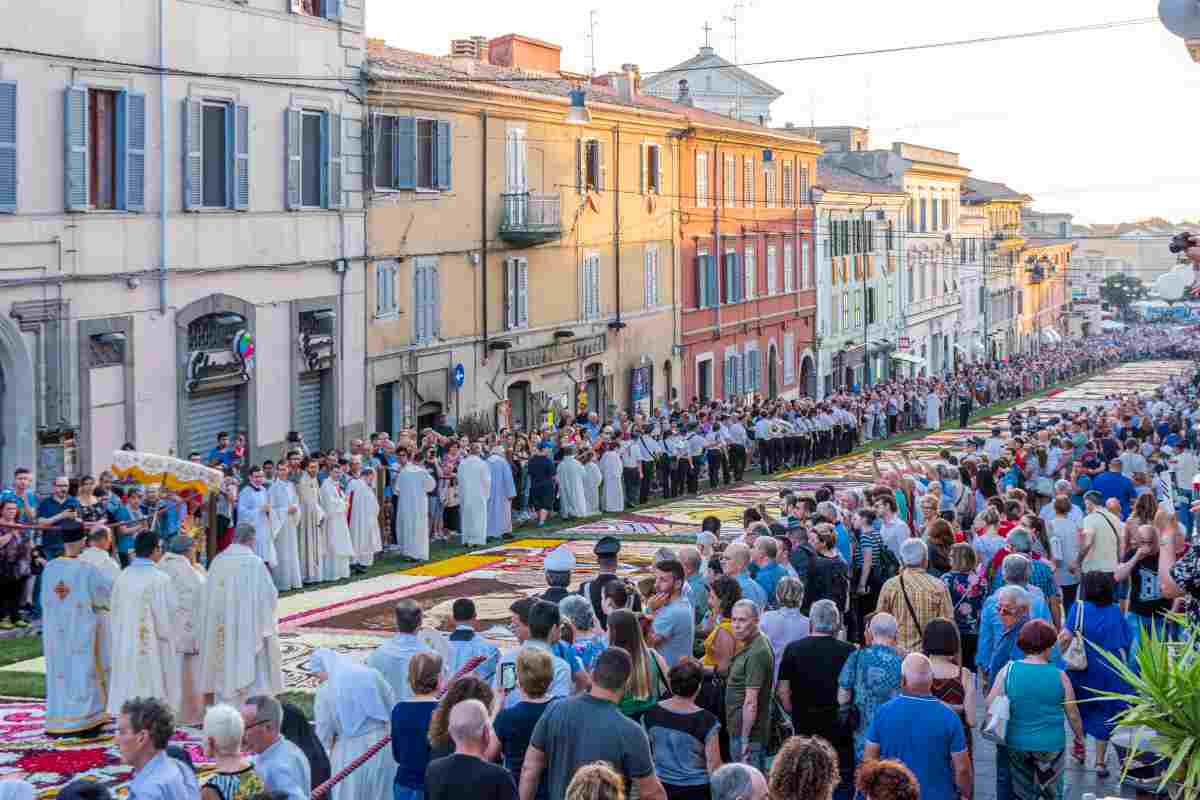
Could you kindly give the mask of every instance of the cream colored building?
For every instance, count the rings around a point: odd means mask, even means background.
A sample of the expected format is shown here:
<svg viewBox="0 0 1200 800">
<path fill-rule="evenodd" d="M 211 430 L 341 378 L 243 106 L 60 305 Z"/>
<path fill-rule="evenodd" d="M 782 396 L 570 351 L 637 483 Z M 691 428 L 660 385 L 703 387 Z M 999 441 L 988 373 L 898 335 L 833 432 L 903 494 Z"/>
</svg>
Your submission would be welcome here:
<svg viewBox="0 0 1200 800">
<path fill-rule="evenodd" d="M 43 486 L 57 473 L 94 473 L 111 463 L 110 452 L 129 440 L 140 450 L 181 455 L 212 448 L 217 431 L 248 433 L 250 461 L 278 457 L 288 430 L 302 430 L 310 447 L 334 447 L 360 432 L 363 416 L 362 385 L 364 218 L 359 181 L 362 107 L 351 90 L 362 59 L 362 0 L 250 0 L 238 2 L 132 0 L 117 7 L 88 6 L 71 0 L 48 0 L 7 19 L 8 43 L 46 55 L 0 54 L 0 483 L 7 483 L 17 465 L 34 467 Z M 166 65 L 173 72 L 161 75 L 128 64 Z"/>
<path fill-rule="evenodd" d="M 366 386 L 369 428 L 394 432 L 404 427 L 430 425 L 440 413 L 466 431 L 518 426 L 528 429 L 562 414 L 662 405 L 677 385 L 674 235 L 676 145 L 670 134 L 685 126 L 669 103 L 640 95 L 636 67 L 587 87 L 591 124 L 566 124 L 570 83 L 557 74 L 558 46 L 521 36 L 496 38 L 474 58 L 443 58 L 391 48 L 372 39 L 368 55 L 372 158 L 367 231 L 373 261 L 366 289 Z"/>
</svg>

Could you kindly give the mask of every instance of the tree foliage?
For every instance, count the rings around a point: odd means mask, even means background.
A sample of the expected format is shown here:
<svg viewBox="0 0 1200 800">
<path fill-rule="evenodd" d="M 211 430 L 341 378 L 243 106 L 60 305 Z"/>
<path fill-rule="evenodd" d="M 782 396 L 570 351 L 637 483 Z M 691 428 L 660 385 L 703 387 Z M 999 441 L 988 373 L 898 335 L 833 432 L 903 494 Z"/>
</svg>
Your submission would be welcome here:
<svg viewBox="0 0 1200 800">
<path fill-rule="evenodd" d="M 1111 308 L 1120 311 L 1123 315 L 1127 314 L 1132 304 L 1147 297 L 1147 290 L 1141 279 L 1127 274 L 1117 274 L 1106 277 L 1100 288 L 1101 300 Z"/>
</svg>

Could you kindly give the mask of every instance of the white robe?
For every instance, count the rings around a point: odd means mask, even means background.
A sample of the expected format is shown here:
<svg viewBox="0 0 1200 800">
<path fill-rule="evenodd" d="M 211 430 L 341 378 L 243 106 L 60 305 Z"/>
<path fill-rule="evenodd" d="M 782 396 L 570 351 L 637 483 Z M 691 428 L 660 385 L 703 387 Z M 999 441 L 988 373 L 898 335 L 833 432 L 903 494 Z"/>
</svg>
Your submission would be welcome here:
<svg viewBox="0 0 1200 800">
<path fill-rule="evenodd" d="M 43 628 L 42 641 L 46 666 L 46 699 L 45 726 L 48 733 L 57 734 L 80 733 L 106 721 L 103 675 L 98 669 L 97 611 L 107 607 L 112 584 L 100 570 L 76 557 L 61 556 L 49 562 L 44 569 L 40 597 L 43 610 Z"/>
<path fill-rule="evenodd" d="M 97 636 L 102 682 L 106 692 L 110 683 L 111 667 L 111 617 L 110 613 L 111 587 L 121 573 L 121 566 L 108 552 L 88 546 L 81 552 L 79 559 L 96 567 L 106 578 L 109 591 L 104 593 L 101 606 L 96 607 Z"/>
<path fill-rule="evenodd" d="M 624 511 L 623 466 L 621 458 L 616 450 L 608 450 L 601 459 L 600 465 L 603 478 L 603 491 L 602 498 L 603 510 L 610 513 Z"/>
<path fill-rule="evenodd" d="M 281 591 L 301 588 L 303 584 L 300 565 L 298 524 L 300 519 L 299 506 L 299 498 L 293 483 L 288 480 L 276 480 L 271 485 L 268 496 L 271 507 L 271 521 L 274 532 L 277 564 L 273 570 L 273 575 L 277 588 Z M 297 510 L 291 514 L 288 509 L 294 505 Z"/>
<path fill-rule="evenodd" d="M 941 427 L 941 400 L 939 396 L 936 392 L 930 392 L 925 399 L 925 416 L 926 428 L 936 430 Z"/>
<path fill-rule="evenodd" d="M 397 499 L 397 511 L 395 521 L 395 537 L 402 555 L 420 561 L 427 561 L 429 557 L 429 534 L 428 493 L 436 489 L 436 481 L 424 467 L 410 463 L 397 473 L 393 486 L 393 492 Z"/>
<path fill-rule="evenodd" d="M 585 473 L 584 482 L 587 505 L 587 515 L 594 515 L 600 513 L 600 489 L 603 479 L 600 468 L 595 460 L 591 460 L 584 467 Z"/>
<path fill-rule="evenodd" d="M 115 719 L 126 701 L 138 697 L 151 697 L 161 700 L 178 713 L 182 702 L 181 674 L 182 662 L 177 645 L 181 630 L 178 624 L 179 600 L 171 578 L 148 559 L 136 558 L 118 577 L 113 587 L 111 603 L 111 650 L 114 664 L 106 709 Z"/>
<path fill-rule="evenodd" d="M 325 515 L 322 566 L 322 581 L 335 581 L 350 577 L 350 563 L 354 556 L 354 549 L 350 534 L 347 518 L 348 500 L 338 481 L 328 477 L 321 486 L 320 495 L 321 504 Z"/>
<path fill-rule="evenodd" d="M 379 503 L 374 491 L 366 482 L 359 478 L 354 478 L 349 485 L 349 493 L 351 497 L 351 516 L 349 525 L 351 538 L 355 555 L 353 562 L 368 567 L 374 564 L 375 555 L 383 549 L 382 537 L 379 522 Z"/>
<path fill-rule="evenodd" d="M 354 731 L 346 730 L 345 714 L 338 714 L 338 704 L 334 688 L 327 682 L 317 689 L 314 705 L 314 725 L 317 736 L 328 754 L 332 774 L 336 774 L 384 737 L 390 733 L 390 722 L 370 717 L 360 722 Z M 332 789 L 329 800 L 391 800 L 397 767 L 392 750 L 390 746 L 383 748 Z M 396 702 L 389 684 L 377 670 L 370 670 L 380 702 L 389 711 Z"/>
<path fill-rule="evenodd" d="M 300 502 L 300 517 L 298 526 L 301 560 L 301 578 L 306 583 L 314 583 L 321 580 L 324 557 L 324 525 L 325 513 L 320 503 L 320 487 L 315 477 L 304 474 L 296 485 L 298 495 Z"/>
<path fill-rule="evenodd" d="M 583 467 L 574 455 L 566 455 L 560 462 L 556 473 L 558 482 L 560 506 L 560 514 L 565 518 L 585 517 L 588 513 L 585 489 L 585 475 Z"/>
<path fill-rule="evenodd" d="M 490 469 L 480 456 L 470 455 L 458 465 L 457 476 L 460 501 L 460 518 L 462 540 L 465 545 L 482 545 L 486 544 L 489 499 L 492 486 Z"/>
<path fill-rule="evenodd" d="M 257 491 L 252 485 L 248 485 L 241 490 L 238 498 L 237 511 L 238 524 L 249 523 L 254 525 L 256 532 L 254 551 L 268 567 L 274 568 L 278 561 L 275 543 L 275 521 L 269 513 L 269 494 L 267 486 Z"/>
<path fill-rule="evenodd" d="M 186 556 L 170 553 L 163 556 L 158 567 L 171 578 L 179 602 L 178 615 L 179 632 L 178 645 L 181 662 L 181 707 L 176 710 L 179 722 L 183 724 L 195 724 L 202 721 L 204 712 L 203 693 L 197 689 L 197 666 L 199 659 L 199 648 L 196 635 L 196 622 L 197 608 L 202 599 L 206 577 L 203 569 L 192 564 Z"/>
<path fill-rule="evenodd" d="M 278 592 L 264 562 L 245 545 L 233 543 L 211 562 L 202 600 L 196 612 L 196 627 L 200 658 L 198 689 L 204 693 L 213 692 L 218 703 L 225 702 L 238 706 L 248 696 L 260 693 L 277 694 L 283 690 L 281 657 L 277 627 Z"/>
<path fill-rule="evenodd" d="M 489 539 L 498 538 L 512 531 L 512 499 L 517 495 L 509 463 L 501 455 L 491 455 L 487 461 L 491 479 L 491 490 L 489 495 L 487 535 Z"/>
</svg>

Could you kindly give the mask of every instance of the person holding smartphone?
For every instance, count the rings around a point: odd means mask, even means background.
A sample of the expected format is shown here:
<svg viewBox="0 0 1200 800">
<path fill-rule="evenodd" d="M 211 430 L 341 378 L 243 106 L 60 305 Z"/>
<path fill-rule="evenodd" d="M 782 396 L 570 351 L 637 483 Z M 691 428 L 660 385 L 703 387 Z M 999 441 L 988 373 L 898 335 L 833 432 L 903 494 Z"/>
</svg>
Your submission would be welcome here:
<svg viewBox="0 0 1200 800">
<path fill-rule="evenodd" d="M 495 696 L 494 709 L 505 709 L 495 715 L 493 728 L 500 742 L 505 767 L 512 773 L 515 782 L 519 782 L 526 752 L 536 724 L 554 699 L 548 692 L 554 677 L 553 659 L 546 651 L 525 645 L 519 652 L 516 660 L 500 664 L 499 691 Z M 519 685 L 524 699 L 510 708 L 504 708 L 505 698 Z M 540 782 L 534 800 L 548 800 L 547 780 Z"/>
</svg>

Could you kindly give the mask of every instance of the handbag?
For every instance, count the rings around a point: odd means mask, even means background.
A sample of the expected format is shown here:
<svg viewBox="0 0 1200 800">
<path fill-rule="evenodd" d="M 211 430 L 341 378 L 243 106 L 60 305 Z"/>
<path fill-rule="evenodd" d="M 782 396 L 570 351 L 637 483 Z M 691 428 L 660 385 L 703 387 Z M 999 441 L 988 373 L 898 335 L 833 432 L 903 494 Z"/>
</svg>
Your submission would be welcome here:
<svg viewBox="0 0 1200 800">
<path fill-rule="evenodd" d="M 1016 662 L 1010 662 L 1002 692 L 993 699 L 988 707 L 981 731 L 982 737 L 998 745 L 1006 744 L 1007 726 L 1010 716 L 1010 704 L 1007 683 Z"/>
<path fill-rule="evenodd" d="M 770 711 L 771 715 L 766 752 L 768 756 L 773 756 L 779 752 L 785 742 L 795 734 L 793 723 L 789 715 L 783 708 L 777 696 L 773 696 Z"/>
<path fill-rule="evenodd" d="M 1088 667 L 1088 659 L 1083 634 L 1083 602 L 1081 598 L 1077 603 L 1077 610 L 1075 630 L 1075 634 L 1066 650 L 1063 654 L 1064 668 L 1070 671 L 1085 671 Z"/>
<path fill-rule="evenodd" d="M 846 735 L 852 735 L 857 732 L 861 724 L 861 713 L 852 696 L 851 702 L 839 708 L 839 713 Z M 854 652 L 855 662 L 855 668 L 852 683 L 852 694 L 856 691 L 862 650 Z"/>
</svg>

